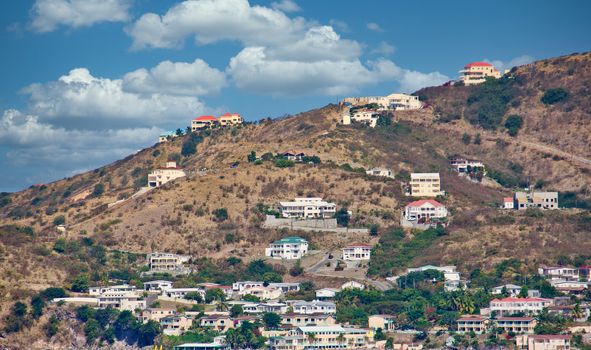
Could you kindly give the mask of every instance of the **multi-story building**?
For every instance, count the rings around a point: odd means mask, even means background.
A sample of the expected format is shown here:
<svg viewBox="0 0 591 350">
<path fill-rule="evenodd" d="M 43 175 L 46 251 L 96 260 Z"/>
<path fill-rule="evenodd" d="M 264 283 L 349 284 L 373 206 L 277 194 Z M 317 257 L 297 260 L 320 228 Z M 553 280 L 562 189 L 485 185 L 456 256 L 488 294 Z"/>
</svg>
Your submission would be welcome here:
<svg viewBox="0 0 591 350">
<path fill-rule="evenodd" d="M 316 314 L 320 313 L 327 314 L 336 314 L 336 307 L 335 303 L 327 301 L 320 301 L 316 300 L 308 302 L 301 300 L 297 300 L 291 304 L 293 309 L 294 313 L 301 314 Z"/>
<path fill-rule="evenodd" d="M 289 260 L 296 259 L 301 259 L 304 255 L 308 253 L 308 241 L 300 237 L 286 237 L 274 242 L 270 244 L 269 248 L 266 248 L 265 253 L 266 256 L 276 259 L 285 259 Z"/>
<path fill-rule="evenodd" d="M 507 333 L 512 332 L 518 334 L 533 334 L 537 321 L 532 317 L 498 317 L 493 320 L 495 327 L 503 329 Z"/>
<path fill-rule="evenodd" d="M 423 219 L 427 222 L 433 219 L 441 219 L 447 217 L 448 212 L 446 207 L 442 204 L 434 200 L 417 200 L 419 201 L 414 201 L 405 206 L 404 215 L 406 220 L 411 221 L 419 221 Z"/>
<path fill-rule="evenodd" d="M 151 320 L 158 322 L 165 317 L 172 316 L 176 314 L 176 309 L 160 308 L 149 308 L 142 310 L 139 314 L 138 318 L 141 322 L 145 323 Z"/>
<path fill-rule="evenodd" d="M 580 269 L 575 267 L 555 266 L 547 266 L 543 265 L 538 267 L 538 273 L 539 275 L 549 279 L 561 279 L 571 281 L 578 281 L 580 277 Z"/>
<path fill-rule="evenodd" d="M 89 290 L 89 295 L 92 296 L 98 296 L 105 293 L 129 292 L 134 292 L 136 289 L 136 287 L 128 284 L 121 284 L 123 285 L 104 286 L 100 286 L 90 287 Z"/>
<path fill-rule="evenodd" d="M 373 128 L 376 126 L 380 115 L 380 113 L 374 110 L 357 110 L 353 112 L 350 117 L 350 120 L 359 123 L 363 123 Z M 343 124 L 346 125 L 345 120 L 343 120 Z"/>
<path fill-rule="evenodd" d="M 359 261 L 370 260 L 372 246 L 368 244 L 360 243 L 354 243 L 342 248 L 342 259 L 345 261 Z"/>
<path fill-rule="evenodd" d="M 478 315 L 464 315 L 457 319 L 457 333 L 466 333 L 473 332 L 477 334 L 485 333 L 489 322 L 487 317 Z"/>
<path fill-rule="evenodd" d="M 531 192 L 516 192 L 514 195 L 514 208 L 519 210 L 523 210 L 529 208 L 552 209 L 558 209 L 558 192 L 541 192 L 533 191 Z"/>
<path fill-rule="evenodd" d="M 159 187 L 168 182 L 176 179 L 181 178 L 187 176 L 183 168 L 177 166 L 176 162 L 172 161 L 168 161 L 165 166 L 154 170 L 148 174 L 148 187 L 153 188 Z"/>
<path fill-rule="evenodd" d="M 191 327 L 193 323 L 193 318 L 187 315 L 181 314 L 165 317 L 160 320 L 160 324 L 162 328 L 163 334 L 168 335 L 172 335 L 176 336 L 180 335 Z"/>
<path fill-rule="evenodd" d="M 226 315 L 211 315 L 209 316 L 205 316 L 200 319 L 200 326 L 206 328 L 204 327 L 210 328 L 216 331 L 220 332 L 224 332 L 229 329 L 234 328 L 234 323 L 231 317 Z"/>
<path fill-rule="evenodd" d="M 150 272 L 166 272 L 178 274 L 185 273 L 189 273 L 190 269 L 186 268 L 185 265 L 189 262 L 191 257 L 189 256 L 170 253 L 161 253 L 157 252 L 155 253 L 151 253 L 147 255 L 148 264 Z"/>
<path fill-rule="evenodd" d="M 416 96 L 400 93 L 395 93 L 385 96 L 354 97 L 345 98 L 342 103 L 353 106 L 362 106 L 370 104 L 378 104 L 380 109 L 403 110 L 409 110 L 420 109 L 423 105 L 420 101 L 418 96 Z"/>
<path fill-rule="evenodd" d="M 329 349 L 364 349 L 368 347 L 367 341 L 368 335 L 368 330 L 355 328 L 345 328 L 339 325 L 333 325 L 331 326 L 305 326 L 299 327 L 290 332 L 288 336 L 278 337 L 271 337 L 269 340 L 269 349 L 280 350 Z"/>
<path fill-rule="evenodd" d="M 376 315 L 372 315 L 368 317 L 368 327 L 374 329 L 374 330 L 381 329 L 385 332 L 395 331 L 396 327 L 396 320 L 395 316 L 391 315 L 383 314 Z"/>
<path fill-rule="evenodd" d="M 516 337 L 516 348 L 520 350 L 571 350 L 571 335 L 564 334 L 555 334 L 553 335 L 549 334 L 547 335 L 522 335 Z"/>
<path fill-rule="evenodd" d="M 160 280 L 155 280 L 151 281 L 143 282 L 144 286 L 144 290 L 149 291 L 161 291 L 172 288 L 173 287 L 173 283 L 172 281 Z"/>
<path fill-rule="evenodd" d="M 521 298 L 507 297 L 509 298 L 497 299 L 493 299 L 490 303 L 490 311 L 500 317 L 506 316 L 510 316 L 517 313 L 522 313 L 528 315 L 533 315 L 539 313 L 545 308 L 550 306 L 554 303 L 551 299 L 537 298 Z"/>
<path fill-rule="evenodd" d="M 335 319 L 332 315 L 328 314 L 304 314 L 288 313 L 281 316 L 281 325 L 288 325 L 293 327 L 308 326 L 329 326 L 335 324 Z"/>
<path fill-rule="evenodd" d="M 487 78 L 493 78 L 497 79 L 501 77 L 500 73 L 492 64 L 485 62 L 473 62 L 464 66 L 464 69 L 459 72 L 463 74 L 459 79 L 467 86 L 479 84 L 485 82 Z"/>
<path fill-rule="evenodd" d="M 476 170 L 480 170 L 485 174 L 485 167 L 482 161 L 469 159 L 461 157 L 450 157 L 450 164 L 459 174 L 466 173 Z"/>
<path fill-rule="evenodd" d="M 500 295 L 504 293 L 504 292 L 508 293 L 509 296 L 516 297 L 520 294 L 521 288 L 520 286 L 512 284 L 506 284 L 504 285 L 503 285 L 492 288 L 491 294 L 496 295 Z"/>
<path fill-rule="evenodd" d="M 258 297 L 261 300 L 271 300 L 280 298 L 283 294 L 281 289 L 273 288 L 262 286 L 258 286 L 256 287 L 246 288 L 239 292 L 240 296 L 250 295 Z"/>
<path fill-rule="evenodd" d="M 98 296 L 98 308 L 104 308 L 111 307 L 116 309 L 133 311 L 137 309 L 146 309 L 146 300 L 144 300 L 138 295 L 134 292 L 107 292 Z"/>
<path fill-rule="evenodd" d="M 201 116 L 192 120 L 191 125 L 191 127 L 192 131 L 196 131 L 201 129 L 217 127 L 215 126 L 219 125 L 219 120 L 213 116 Z"/>
<path fill-rule="evenodd" d="M 219 123 L 222 127 L 225 126 L 239 125 L 243 123 L 243 120 L 240 114 L 234 113 L 226 113 L 224 114 L 218 118 L 219 122 Z"/>
<path fill-rule="evenodd" d="M 441 190 L 441 184 L 440 177 L 439 173 L 411 173 L 410 190 L 410 195 L 417 197 L 435 197 L 444 193 Z"/>
<path fill-rule="evenodd" d="M 248 303 L 240 302 L 244 313 L 251 314 L 256 314 L 272 312 L 272 313 L 283 314 L 287 313 L 289 307 L 286 303 L 276 302 L 256 303 L 246 302 Z"/>
<path fill-rule="evenodd" d="M 287 202 L 279 202 L 279 210 L 283 218 L 296 218 L 305 219 L 312 218 L 310 219 L 319 218 L 330 218 L 334 216 L 336 212 L 336 204 L 327 202 L 318 197 L 309 197 L 304 198 L 297 198 L 293 201 Z"/>
<path fill-rule="evenodd" d="M 381 177 L 394 178 L 393 172 L 391 169 L 385 168 L 376 167 L 366 171 L 366 175 Z"/>
<path fill-rule="evenodd" d="M 234 292 L 240 293 L 245 289 L 255 287 L 262 287 L 264 286 L 264 282 L 260 281 L 239 281 L 234 283 L 233 282 L 232 289 Z"/>
</svg>

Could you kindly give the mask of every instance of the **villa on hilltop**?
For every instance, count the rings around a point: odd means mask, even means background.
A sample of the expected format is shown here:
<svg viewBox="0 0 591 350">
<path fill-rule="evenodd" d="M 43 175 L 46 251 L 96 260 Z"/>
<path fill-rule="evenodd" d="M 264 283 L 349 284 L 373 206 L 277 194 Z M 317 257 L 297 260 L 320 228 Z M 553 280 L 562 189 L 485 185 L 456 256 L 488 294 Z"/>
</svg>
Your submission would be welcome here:
<svg viewBox="0 0 591 350">
<path fill-rule="evenodd" d="M 154 188 L 159 187 L 172 180 L 187 176 L 183 168 L 177 166 L 176 162 L 172 161 L 168 161 L 165 166 L 157 169 L 148 174 L 148 188 Z"/>
<path fill-rule="evenodd" d="M 234 113 L 226 113 L 218 118 L 211 116 L 201 116 L 196 118 L 191 121 L 191 130 L 195 131 L 203 129 L 214 128 L 220 126 L 222 127 L 227 126 L 239 125 L 243 123 L 243 120 L 240 114 Z"/>
<path fill-rule="evenodd" d="M 467 86 L 480 84 L 485 82 L 487 78 L 493 78 L 497 79 L 501 77 L 501 73 L 491 64 L 487 62 L 473 62 L 464 66 L 464 69 L 459 72 L 463 74 L 459 79 Z"/>
<path fill-rule="evenodd" d="M 361 106 L 371 104 L 378 104 L 380 109 L 389 110 L 409 110 L 420 109 L 424 106 L 419 100 L 420 97 L 401 93 L 393 93 L 386 96 L 355 97 L 345 98 L 342 102 L 343 104 L 351 106 Z"/>
</svg>

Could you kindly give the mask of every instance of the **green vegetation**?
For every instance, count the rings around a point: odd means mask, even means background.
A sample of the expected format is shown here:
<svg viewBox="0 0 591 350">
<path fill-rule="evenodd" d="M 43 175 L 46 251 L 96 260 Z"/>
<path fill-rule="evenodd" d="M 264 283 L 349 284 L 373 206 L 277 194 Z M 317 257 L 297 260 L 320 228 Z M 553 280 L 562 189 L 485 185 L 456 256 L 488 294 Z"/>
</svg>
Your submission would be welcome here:
<svg viewBox="0 0 591 350">
<path fill-rule="evenodd" d="M 551 105 L 564 101 L 569 98 L 569 92 L 562 88 L 552 88 L 554 89 L 549 89 L 545 91 L 545 92 L 541 98 L 541 102 L 547 105 Z"/>
<path fill-rule="evenodd" d="M 295 164 L 292 160 L 284 159 L 277 159 L 274 164 L 275 164 L 276 167 L 283 168 L 293 167 Z"/>
<path fill-rule="evenodd" d="M 350 219 L 350 216 L 347 208 L 343 207 L 344 208 L 341 208 L 335 213 L 334 218 L 336 218 L 337 224 L 344 227 L 348 227 Z"/>
<path fill-rule="evenodd" d="M 53 221 L 53 224 L 56 226 L 65 224 L 66 220 L 64 215 L 60 215 L 56 217 L 55 217 Z"/>
<path fill-rule="evenodd" d="M 251 151 L 247 156 L 247 161 L 251 163 L 256 161 L 257 159 L 256 153 L 255 151 Z"/>
<path fill-rule="evenodd" d="M 499 79 L 489 79 L 484 83 L 474 87 L 474 91 L 467 99 L 468 108 L 465 114 L 470 123 L 481 126 L 486 129 L 496 129 L 501 123 L 508 108 L 508 104 L 515 96 L 515 90 L 513 87 L 513 80 L 507 77 L 503 77 Z"/>
<path fill-rule="evenodd" d="M 523 119 L 521 116 L 517 115 L 510 115 L 505 122 L 504 126 L 508 129 L 508 133 L 512 136 L 516 136 L 520 128 L 522 127 L 523 123 Z"/>
<path fill-rule="evenodd" d="M 228 212 L 226 208 L 220 208 L 213 210 L 212 214 L 214 215 L 215 220 L 219 222 L 227 220 L 229 217 Z"/>
<path fill-rule="evenodd" d="M 197 150 L 196 149 L 198 144 L 202 142 L 203 141 L 203 137 L 199 134 L 191 133 L 183 143 L 181 149 L 181 155 L 186 157 L 192 155 L 196 154 Z"/>
<path fill-rule="evenodd" d="M 508 188 L 514 188 L 521 185 L 522 181 L 518 177 L 508 174 L 492 169 L 487 169 L 487 175 L 492 179 L 498 182 L 502 186 Z"/>
<path fill-rule="evenodd" d="M 101 183 L 99 183 L 94 186 L 94 188 L 92 194 L 93 197 L 100 197 L 104 192 L 104 185 Z"/>
<path fill-rule="evenodd" d="M 559 198 L 558 202 L 561 207 L 570 208 L 577 208 L 591 210 L 591 200 L 580 197 L 577 193 L 573 192 L 559 192 Z"/>
</svg>

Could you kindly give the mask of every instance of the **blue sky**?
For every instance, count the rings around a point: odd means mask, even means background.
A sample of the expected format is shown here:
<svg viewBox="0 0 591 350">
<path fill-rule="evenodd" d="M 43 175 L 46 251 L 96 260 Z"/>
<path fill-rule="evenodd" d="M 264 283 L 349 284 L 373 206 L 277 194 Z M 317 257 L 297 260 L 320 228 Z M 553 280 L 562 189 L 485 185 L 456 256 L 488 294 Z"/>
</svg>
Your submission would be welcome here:
<svg viewBox="0 0 591 350">
<path fill-rule="evenodd" d="M 248 120 L 296 113 L 324 105 L 349 95 L 379 95 L 397 91 L 412 92 L 423 86 L 436 85 L 457 77 L 457 72 L 467 61 L 488 60 L 501 69 L 539 59 L 589 50 L 591 45 L 590 1 L 563 1 L 559 7 L 552 1 L 496 1 L 487 4 L 473 1 L 412 1 L 280 0 L 264 1 L 230 0 L 21 0 L 0 2 L 0 71 L 0 191 L 15 191 L 36 183 L 48 182 L 108 163 L 154 143 L 156 136 L 164 130 L 186 126 L 193 117 L 206 113 L 239 112 Z"/>
</svg>

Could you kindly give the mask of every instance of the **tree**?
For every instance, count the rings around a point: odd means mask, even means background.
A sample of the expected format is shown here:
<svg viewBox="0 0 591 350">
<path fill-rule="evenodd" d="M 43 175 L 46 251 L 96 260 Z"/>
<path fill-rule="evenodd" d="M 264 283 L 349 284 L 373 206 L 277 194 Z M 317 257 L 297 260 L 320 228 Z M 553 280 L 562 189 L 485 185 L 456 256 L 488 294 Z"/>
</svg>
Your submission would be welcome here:
<svg viewBox="0 0 591 350">
<path fill-rule="evenodd" d="M 91 344 L 99 337 L 100 333 L 100 326 L 98 322 L 94 319 L 89 319 L 85 324 L 84 328 L 84 332 L 86 337 L 86 343 Z"/>
<path fill-rule="evenodd" d="M 374 340 L 376 341 L 385 340 L 386 338 L 386 337 L 382 329 L 383 328 L 378 328 L 375 333 L 374 336 Z"/>
<path fill-rule="evenodd" d="M 189 292 L 185 295 L 184 299 L 193 300 L 199 303 L 201 303 L 203 302 L 203 298 L 202 294 L 196 291 L 192 291 L 194 292 Z"/>
<path fill-rule="evenodd" d="M 256 153 L 255 151 L 251 151 L 250 154 L 248 154 L 247 158 L 248 162 L 255 162 L 257 159 Z"/>
<path fill-rule="evenodd" d="M 270 312 L 263 314 L 263 322 L 265 326 L 266 329 L 277 329 L 281 323 L 281 318 L 278 314 Z"/>
<path fill-rule="evenodd" d="M 462 136 L 462 142 L 467 145 L 471 143 L 471 136 L 469 134 L 465 133 Z"/>
<path fill-rule="evenodd" d="M 31 308 L 32 306 L 31 314 L 33 318 L 37 319 L 42 316 L 43 312 L 43 308 L 46 306 L 46 303 L 40 294 L 33 296 L 31 300 Z"/>
<path fill-rule="evenodd" d="M 379 232 L 379 225 L 373 224 L 375 225 L 371 225 L 370 230 L 370 235 L 373 236 L 377 236 Z"/>
<path fill-rule="evenodd" d="M 336 212 L 334 217 L 336 218 L 337 222 L 337 224 L 346 227 L 348 226 L 350 218 L 347 208 L 341 208 Z"/>
<path fill-rule="evenodd" d="M 516 136 L 520 128 L 522 127 L 523 123 L 523 119 L 521 116 L 517 115 L 510 115 L 507 119 L 504 125 L 508 130 L 509 135 L 514 136 Z"/>
<path fill-rule="evenodd" d="M 183 134 L 183 130 L 179 128 L 178 128 L 175 133 L 176 136 L 182 136 Z"/>
<path fill-rule="evenodd" d="M 53 223 L 56 227 L 57 226 L 65 224 L 65 217 L 64 215 L 60 215 L 56 217 L 55 217 L 53 221 Z"/>
<path fill-rule="evenodd" d="M 285 159 L 277 159 L 275 162 L 275 166 L 282 168 L 293 167 L 295 163 L 291 160 Z"/>
<path fill-rule="evenodd" d="M 160 333 L 160 324 L 153 320 L 151 320 L 146 323 L 140 326 L 139 330 L 138 339 L 138 345 L 141 347 L 149 346 L 154 344 L 154 340 Z"/>
<path fill-rule="evenodd" d="M 569 94 L 565 89 L 561 88 L 554 88 L 552 89 L 548 89 L 544 94 L 541 99 L 541 102 L 547 105 L 552 105 L 565 100 L 569 98 Z"/>
<path fill-rule="evenodd" d="M 228 212 L 226 208 L 219 208 L 217 209 L 216 209 L 212 212 L 214 216 L 216 221 L 224 221 L 228 219 Z"/>
<path fill-rule="evenodd" d="M 301 261 L 299 260 L 298 259 L 294 266 L 290 268 L 289 272 L 291 276 L 295 277 L 300 275 L 303 274 L 304 270 L 301 265 Z"/>
<path fill-rule="evenodd" d="M 94 188 L 92 194 L 93 197 L 100 197 L 104 192 L 104 185 L 101 183 L 99 183 L 94 186 Z"/>
<path fill-rule="evenodd" d="M 206 291 L 205 296 L 205 302 L 210 303 L 214 301 L 225 301 L 225 293 L 219 288 L 211 288 Z"/>
<path fill-rule="evenodd" d="M 236 304 L 232 306 L 230 310 L 230 315 L 231 317 L 235 317 L 239 316 L 243 314 L 243 309 L 241 305 L 237 304 Z"/>
<path fill-rule="evenodd" d="M 281 283 L 283 280 L 282 276 L 279 274 L 273 271 L 271 271 L 263 274 L 262 278 L 263 282 L 267 285 L 270 283 Z"/>
<path fill-rule="evenodd" d="M 392 125 L 392 117 L 388 115 L 380 115 L 377 120 L 376 122 L 376 126 L 381 127 L 386 127 Z"/>
<path fill-rule="evenodd" d="M 476 135 L 474 140 L 474 144 L 479 145 L 481 144 L 481 134 L 479 133 L 477 134 Z"/>
<path fill-rule="evenodd" d="M 243 302 L 244 301 L 253 302 L 259 302 L 260 300 L 260 298 L 254 295 L 250 294 L 247 294 L 242 297 Z"/>
<path fill-rule="evenodd" d="M 50 338 L 53 337 L 58 332 L 59 328 L 59 324 L 60 322 L 58 318 L 54 315 L 52 315 L 49 319 L 48 321 L 43 328 L 45 333 L 49 339 Z"/>
<path fill-rule="evenodd" d="M 82 274 L 75 277 L 75 278 L 72 282 L 71 286 L 71 290 L 75 292 L 79 292 L 84 293 L 82 292 L 87 292 L 89 288 L 89 279 L 88 275 Z"/>
</svg>

